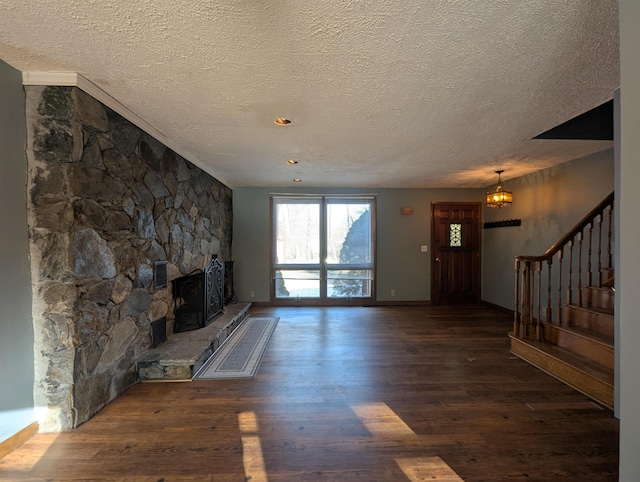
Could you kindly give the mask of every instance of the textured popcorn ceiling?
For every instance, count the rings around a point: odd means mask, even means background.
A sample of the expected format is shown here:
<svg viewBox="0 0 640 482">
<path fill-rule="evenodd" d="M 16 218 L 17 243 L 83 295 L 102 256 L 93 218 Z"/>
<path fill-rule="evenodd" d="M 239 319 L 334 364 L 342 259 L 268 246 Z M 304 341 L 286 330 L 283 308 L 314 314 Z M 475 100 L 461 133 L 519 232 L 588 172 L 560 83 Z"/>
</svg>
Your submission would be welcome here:
<svg viewBox="0 0 640 482">
<path fill-rule="evenodd" d="M 81 74 L 162 133 L 198 164 L 230 186 L 291 186 L 293 177 L 301 177 L 303 186 L 345 187 L 487 187 L 496 181 L 495 169 L 505 169 L 504 180 L 611 147 L 607 141 L 529 140 L 536 135 L 610 99 L 619 82 L 617 2 L 613 0 L 351 1 L 87 0 L 1 0 L 0 5 L 0 58 L 21 71 L 67 71 Z M 289 127 L 277 127 L 272 121 L 279 115 L 294 120 Z M 300 162 L 293 167 L 285 163 L 289 158 Z"/>
</svg>

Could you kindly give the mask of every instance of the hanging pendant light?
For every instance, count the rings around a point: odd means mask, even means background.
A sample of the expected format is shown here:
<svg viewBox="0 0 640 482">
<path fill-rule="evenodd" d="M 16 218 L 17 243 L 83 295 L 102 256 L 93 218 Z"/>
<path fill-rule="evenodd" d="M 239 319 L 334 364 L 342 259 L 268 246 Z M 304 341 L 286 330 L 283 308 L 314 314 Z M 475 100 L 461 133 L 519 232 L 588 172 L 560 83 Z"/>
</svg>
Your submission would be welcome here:
<svg viewBox="0 0 640 482">
<path fill-rule="evenodd" d="M 498 175 L 498 184 L 494 190 L 487 192 L 486 197 L 486 203 L 487 207 L 498 208 L 511 205 L 513 200 L 513 196 L 511 192 L 503 190 L 501 184 L 501 173 L 505 171 L 499 170 L 495 171 Z"/>
</svg>

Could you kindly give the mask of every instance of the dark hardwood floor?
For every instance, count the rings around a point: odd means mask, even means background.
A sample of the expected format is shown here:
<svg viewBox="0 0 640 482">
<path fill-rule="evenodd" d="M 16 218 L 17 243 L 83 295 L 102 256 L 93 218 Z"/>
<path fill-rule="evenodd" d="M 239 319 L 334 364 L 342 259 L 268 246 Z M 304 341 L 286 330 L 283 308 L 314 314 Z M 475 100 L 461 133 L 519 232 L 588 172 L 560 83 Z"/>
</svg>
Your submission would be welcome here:
<svg viewBox="0 0 640 482">
<path fill-rule="evenodd" d="M 510 354 L 508 335 L 512 318 L 483 304 L 465 307 L 252 308 L 251 315 L 281 317 L 256 379 L 138 384 L 77 430 L 58 434 L 39 434 L 0 460 L 0 481 L 42 480 L 65 481 L 117 480 L 122 481 L 423 481 L 616 481 L 618 466 L 618 422 L 610 411 Z"/>
</svg>

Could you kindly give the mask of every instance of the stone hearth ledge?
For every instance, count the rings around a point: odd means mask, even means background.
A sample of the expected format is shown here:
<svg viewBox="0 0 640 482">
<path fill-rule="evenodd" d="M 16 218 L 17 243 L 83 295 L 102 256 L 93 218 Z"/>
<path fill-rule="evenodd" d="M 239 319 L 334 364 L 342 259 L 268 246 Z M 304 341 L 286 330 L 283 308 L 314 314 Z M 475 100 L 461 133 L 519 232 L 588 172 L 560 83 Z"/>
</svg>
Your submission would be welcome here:
<svg viewBox="0 0 640 482">
<path fill-rule="evenodd" d="M 180 381 L 191 380 L 196 372 L 248 315 L 250 304 L 237 303 L 225 306 L 223 314 L 207 326 L 196 330 L 173 334 L 161 345 L 142 354 L 138 360 L 138 378 L 142 381 L 162 380 L 167 381 Z"/>
</svg>

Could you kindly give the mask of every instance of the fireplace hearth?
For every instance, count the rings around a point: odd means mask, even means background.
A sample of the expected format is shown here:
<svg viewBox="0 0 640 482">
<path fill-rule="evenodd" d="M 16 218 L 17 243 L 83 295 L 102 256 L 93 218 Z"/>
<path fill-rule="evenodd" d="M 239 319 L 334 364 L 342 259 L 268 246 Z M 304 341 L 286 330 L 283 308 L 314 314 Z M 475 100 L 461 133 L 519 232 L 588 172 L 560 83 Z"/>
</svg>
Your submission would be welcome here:
<svg viewBox="0 0 640 482">
<path fill-rule="evenodd" d="M 177 333 L 205 327 L 217 318 L 223 313 L 224 300 L 223 296 L 224 286 L 224 265 L 215 257 L 206 268 L 174 280 L 173 284 L 174 310 L 175 316 L 173 333 Z"/>
</svg>

